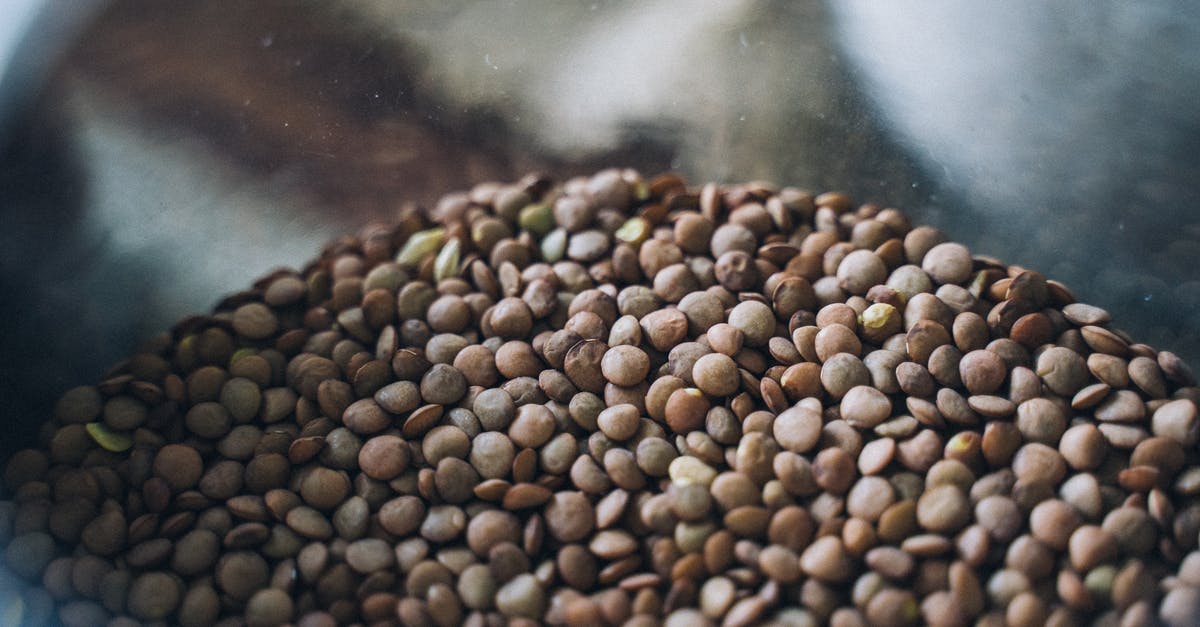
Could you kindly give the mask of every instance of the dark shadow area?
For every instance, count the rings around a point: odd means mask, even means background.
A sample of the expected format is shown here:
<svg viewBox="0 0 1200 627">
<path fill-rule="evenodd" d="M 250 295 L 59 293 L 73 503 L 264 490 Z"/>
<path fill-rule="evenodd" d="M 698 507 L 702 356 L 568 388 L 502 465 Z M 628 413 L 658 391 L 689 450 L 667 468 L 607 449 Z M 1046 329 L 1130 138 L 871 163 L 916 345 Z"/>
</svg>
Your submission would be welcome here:
<svg viewBox="0 0 1200 627">
<path fill-rule="evenodd" d="M 0 236 L 0 302 L 4 303 L 3 323 L 0 327 L 0 341 L 5 358 L 0 360 L 0 415 L 4 416 L 6 432 L 0 440 L 0 458 L 33 441 L 40 424 L 49 417 L 56 395 L 75 382 L 96 380 L 102 373 L 103 364 L 119 357 L 131 337 L 113 337 L 113 329 L 99 326 L 95 318 L 80 314 L 97 295 L 76 291 L 78 284 L 66 273 L 70 269 L 60 261 L 86 254 L 73 246 L 75 228 L 84 212 L 85 181 L 81 165 L 72 159 L 64 129 L 48 120 L 29 115 L 23 123 L 15 124 L 11 142 L 0 153 Z"/>
</svg>

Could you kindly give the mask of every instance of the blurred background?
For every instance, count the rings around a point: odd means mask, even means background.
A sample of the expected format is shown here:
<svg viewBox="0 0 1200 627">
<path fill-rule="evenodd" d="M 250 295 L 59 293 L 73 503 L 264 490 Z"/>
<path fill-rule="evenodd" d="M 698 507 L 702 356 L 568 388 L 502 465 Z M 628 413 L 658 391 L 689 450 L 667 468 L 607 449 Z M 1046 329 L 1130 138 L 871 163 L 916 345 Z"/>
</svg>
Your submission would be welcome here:
<svg viewBox="0 0 1200 627">
<path fill-rule="evenodd" d="M 676 169 L 693 182 L 761 179 L 819 190 L 836 189 L 903 209 L 983 253 L 1035 268 L 1068 284 L 1082 300 L 1106 307 L 1135 338 L 1200 361 L 1200 5 L 1185 2 L 921 3 L 714 0 L 709 2 L 500 0 L 495 2 L 356 0 L 339 1 L 0 0 L 0 158 L 0 414 L 12 428 L 0 449 L 26 443 L 61 390 L 98 379 L 108 366 L 187 313 L 203 311 L 275 266 L 299 266 L 332 237 L 393 214 L 404 201 L 428 202 L 484 180 L 513 180 L 532 168 L 562 176 L 629 164 L 649 174 Z"/>
</svg>

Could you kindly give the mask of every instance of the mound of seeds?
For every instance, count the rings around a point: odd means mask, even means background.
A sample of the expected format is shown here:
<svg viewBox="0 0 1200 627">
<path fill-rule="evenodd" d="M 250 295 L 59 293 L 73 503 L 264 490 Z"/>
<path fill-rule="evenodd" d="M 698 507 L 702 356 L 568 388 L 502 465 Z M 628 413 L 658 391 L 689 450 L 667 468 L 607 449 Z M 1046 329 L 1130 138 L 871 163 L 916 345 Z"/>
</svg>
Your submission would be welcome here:
<svg viewBox="0 0 1200 627">
<path fill-rule="evenodd" d="M 1196 380 L 1174 354 L 1131 341 L 1100 308 L 1078 303 L 1063 284 L 977 254 L 892 209 L 762 184 L 687 188 L 679 178 L 610 170 L 560 184 L 533 175 L 515 184 L 485 184 L 335 242 L 301 272 L 279 270 L 220 304 L 212 315 L 186 319 L 91 386 L 73 388 L 60 398 L 38 448 L 18 452 L 6 464 L 0 508 L 0 610 L 6 623 L 237 625 L 411 624 L 812 625 L 1194 624 L 1200 614 L 1200 477 Z"/>
</svg>

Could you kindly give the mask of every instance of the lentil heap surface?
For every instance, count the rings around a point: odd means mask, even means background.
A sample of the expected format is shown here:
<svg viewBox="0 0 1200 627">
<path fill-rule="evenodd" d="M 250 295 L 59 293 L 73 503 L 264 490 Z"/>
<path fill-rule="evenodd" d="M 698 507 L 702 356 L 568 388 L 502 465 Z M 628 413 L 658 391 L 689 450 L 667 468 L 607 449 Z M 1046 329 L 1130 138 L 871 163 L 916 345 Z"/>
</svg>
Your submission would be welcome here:
<svg viewBox="0 0 1200 627">
<path fill-rule="evenodd" d="M 890 208 L 854 204 L 848 196 L 755 184 L 687 189 L 679 177 L 610 170 L 558 184 L 534 175 L 514 184 L 485 184 L 335 242 L 301 272 L 278 270 L 220 304 L 212 315 L 189 318 L 111 371 L 103 382 L 64 393 L 37 449 L 20 451 L 6 463 L 0 507 L 0 606 L 6 619 L 81 625 L 469 624 L 810 625 L 1193 624 L 1200 612 L 1200 477 L 1196 380 L 1174 354 L 1131 341 L 1101 309 L 1079 303 L 1064 286 L 1035 272 L 977 255 Z"/>
</svg>

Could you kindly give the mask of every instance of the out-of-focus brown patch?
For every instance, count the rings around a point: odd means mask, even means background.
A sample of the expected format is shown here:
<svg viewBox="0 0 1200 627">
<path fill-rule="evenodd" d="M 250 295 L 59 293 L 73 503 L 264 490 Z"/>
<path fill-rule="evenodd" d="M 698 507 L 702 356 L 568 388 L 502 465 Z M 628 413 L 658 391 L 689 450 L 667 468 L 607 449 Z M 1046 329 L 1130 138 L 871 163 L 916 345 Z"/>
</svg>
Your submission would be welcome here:
<svg viewBox="0 0 1200 627">
<path fill-rule="evenodd" d="M 552 169 L 557 173 L 587 172 L 593 164 L 564 164 L 522 149 L 492 111 L 455 110 L 418 92 L 421 59 L 399 41 L 384 38 L 364 24 L 344 19 L 319 6 L 280 1 L 179 3 L 144 0 L 119 0 L 103 12 L 72 49 L 61 70 L 94 86 L 163 133 L 185 132 L 202 138 L 250 173 L 266 175 L 285 169 L 325 206 L 347 217 L 378 217 L 380 208 L 396 206 L 402 199 L 430 203 L 444 192 L 484 180 L 511 180 L 531 169 Z M 631 155 L 610 155 L 613 163 Z"/>
</svg>

